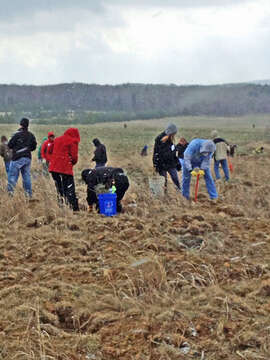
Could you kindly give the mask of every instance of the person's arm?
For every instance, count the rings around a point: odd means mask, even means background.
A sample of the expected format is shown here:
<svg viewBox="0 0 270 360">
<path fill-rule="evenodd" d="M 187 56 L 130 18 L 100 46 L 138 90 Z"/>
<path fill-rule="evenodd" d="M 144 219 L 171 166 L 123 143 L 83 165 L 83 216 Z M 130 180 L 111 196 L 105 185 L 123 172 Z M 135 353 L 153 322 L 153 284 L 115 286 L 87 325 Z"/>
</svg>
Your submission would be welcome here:
<svg viewBox="0 0 270 360">
<path fill-rule="evenodd" d="M 69 155 L 72 163 L 74 166 L 77 163 L 78 159 L 78 143 L 76 142 L 77 143 L 72 143 L 70 147 Z"/>
<path fill-rule="evenodd" d="M 11 149 L 13 149 L 15 147 L 17 136 L 15 133 L 11 138 L 8 143 L 8 147 Z"/>
<path fill-rule="evenodd" d="M 153 155 L 153 164 L 154 168 L 158 171 L 160 159 L 159 154 L 160 149 L 159 144 L 159 139 L 156 139 L 155 141 Z"/>
<path fill-rule="evenodd" d="M 30 146 L 30 150 L 31 152 L 35 150 L 36 150 L 37 144 L 35 136 L 32 134 L 31 135 Z"/>
</svg>

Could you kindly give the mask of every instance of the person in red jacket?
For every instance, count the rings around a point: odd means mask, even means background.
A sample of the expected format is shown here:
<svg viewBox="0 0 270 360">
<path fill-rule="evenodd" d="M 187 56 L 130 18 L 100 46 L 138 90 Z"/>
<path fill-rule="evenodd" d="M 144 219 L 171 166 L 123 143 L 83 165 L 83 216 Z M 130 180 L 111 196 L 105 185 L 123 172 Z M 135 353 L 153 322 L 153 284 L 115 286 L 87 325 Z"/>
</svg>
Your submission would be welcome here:
<svg viewBox="0 0 270 360">
<path fill-rule="evenodd" d="M 76 196 L 74 179 L 73 174 L 73 166 L 77 163 L 78 159 L 78 148 L 80 140 L 80 135 L 78 129 L 74 128 L 68 128 L 62 136 L 55 138 L 53 146 L 53 151 L 50 160 L 49 171 L 51 174 L 56 186 L 56 189 L 60 197 L 62 203 L 63 199 L 72 207 L 73 211 L 79 211 L 78 200 Z"/>
<path fill-rule="evenodd" d="M 48 174 L 48 169 L 52 154 L 53 150 L 53 147 L 55 136 L 53 132 L 48 132 L 48 139 L 42 144 L 41 149 L 41 155 L 43 168 L 43 172 L 46 177 Z"/>
<path fill-rule="evenodd" d="M 41 153 L 41 157 L 46 160 L 47 165 L 49 165 L 52 155 L 53 149 L 53 145 L 55 137 L 54 133 L 52 132 L 48 132 L 48 139 L 42 144 Z"/>
</svg>

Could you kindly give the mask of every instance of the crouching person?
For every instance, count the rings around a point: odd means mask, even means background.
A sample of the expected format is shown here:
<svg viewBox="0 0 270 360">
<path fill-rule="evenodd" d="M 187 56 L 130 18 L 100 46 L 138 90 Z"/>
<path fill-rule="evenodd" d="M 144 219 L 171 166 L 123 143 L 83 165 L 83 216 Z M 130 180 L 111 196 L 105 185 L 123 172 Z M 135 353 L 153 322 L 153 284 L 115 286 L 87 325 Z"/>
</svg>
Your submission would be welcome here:
<svg viewBox="0 0 270 360">
<path fill-rule="evenodd" d="M 211 200 L 218 199 L 218 195 L 213 178 L 212 177 L 210 167 L 212 156 L 216 149 L 214 142 L 210 140 L 198 139 L 193 139 L 190 143 L 184 153 L 184 161 L 182 181 L 182 193 L 185 198 L 190 199 L 190 184 L 192 172 L 196 168 L 201 169 L 200 174 L 204 175 L 207 190 Z"/>
<path fill-rule="evenodd" d="M 50 159 L 49 170 L 55 183 L 56 189 L 61 202 L 63 202 L 63 199 L 70 205 L 74 212 L 79 210 L 78 201 L 76 196 L 74 179 L 73 172 L 73 166 L 77 163 L 78 159 L 78 146 L 80 141 L 80 137 L 78 129 L 74 128 L 68 128 L 62 136 L 58 137 L 54 140 L 53 150 Z"/>
<path fill-rule="evenodd" d="M 121 213 L 122 209 L 121 200 L 122 200 L 129 186 L 128 177 L 124 173 L 123 169 L 119 168 L 107 167 L 99 167 L 101 168 L 90 169 L 86 169 L 82 171 L 82 179 L 87 185 L 87 201 L 89 206 L 89 210 L 91 210 L 94 204 L 99 212 L 99 207 L 98 198 L 96 193 L 96 189 L 97 185 L 103 184 L 108 190 L 114 186 L 116 190 L 115 192 L 117 196 L 117 212 Z"/>
</svg>

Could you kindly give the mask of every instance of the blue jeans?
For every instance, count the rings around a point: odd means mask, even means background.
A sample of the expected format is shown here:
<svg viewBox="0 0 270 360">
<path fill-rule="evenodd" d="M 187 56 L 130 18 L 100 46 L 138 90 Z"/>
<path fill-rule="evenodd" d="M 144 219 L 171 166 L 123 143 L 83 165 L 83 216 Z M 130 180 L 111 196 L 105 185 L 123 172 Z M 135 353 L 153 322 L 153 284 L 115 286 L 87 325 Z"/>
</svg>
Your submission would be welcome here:
<svg viewBox="0 0 270 360">
<path fill-rule="evenodd" d="M 216 179 L 220 179 L 221 178 L 219 170 L 219 165 L 221 164 L 225 177 L 226 181 L 230 180 L 229 179 L 229 171 L 228 166 L 227 159 L 222 159 L 224 160 L 218 160 L 214 162 L 214 170 L 216 178 Z"/>
<path fill-rule="evenodd" d="M 8 185 L 7 189 L 10 194 L 13 194 L 15 188 L 19 177 L 20 172 L 21 172 L 23 183 L 23 187 L 25 192 L 27 196 L 31 197 L 32 195 L 31 172 L 30 174 L 31 163 L 31 159 L 26 157 L 23 157 L 19 159 L 14 161 L 11 161 L 8 174 Z"/>
<path fill-rule="evenodd" d="M 176 187 L 180 190 L 181 188 L 178 177 L 177 169 L 175 168 L 171 168 L 166 171 L 164 170 L 160 172 L 160 175 L 165 177 L 165 190 L 167 187 L 167 172 L 169 173 L 172 180 Z"/>
<path fill-rule="evenodd" d="M 205 170 L 204 169 L 205 174 L 204 177 L 207 190 L 209 195 L 211 199 L 215 199 L 219 197 L 218 196 L 213 178 L 212 177 L 210 169 L 209 168 Z M 182 194 L 185 198 L 189 199 L 190 197 L 190 187 L 191 175 L 188 169 L 184 166 L 182 169 Z M 192 164 L 193 168 L 200 167 L 199 164 Z"/>
<path fill-rule="evenodd" d="M 95 169 L 96 168 L 103 167 L 107 164 L 105 163 L 96 163 Z"/>
<path fill-rule="evenodd" d="M 11 161 L 10 163 L 10 161 L 6 161 L 5 163 L 5 167 L 7 175 L 8 175 L 9 170 L 10 166 Z"/>
</svg>

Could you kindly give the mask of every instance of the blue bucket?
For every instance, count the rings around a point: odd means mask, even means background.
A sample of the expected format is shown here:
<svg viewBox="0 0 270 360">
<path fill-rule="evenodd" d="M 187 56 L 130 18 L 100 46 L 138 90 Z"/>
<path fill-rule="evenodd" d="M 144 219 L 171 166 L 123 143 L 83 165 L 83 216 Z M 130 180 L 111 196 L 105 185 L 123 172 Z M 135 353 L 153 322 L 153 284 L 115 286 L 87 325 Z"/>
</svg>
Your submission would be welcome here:
<svg viewBox="0 0 270 360">
<path fill-rule="evenodd" d="M 105 193 L 103 194 L 99 194 L 98 197 L 99 203 L 100 213 L 106 216 L 113 216 L 117 214 L 116 207 L 116 202 L 117 196 L 114 192 L 113 194 L 109 193 Z"/>
</svg>

